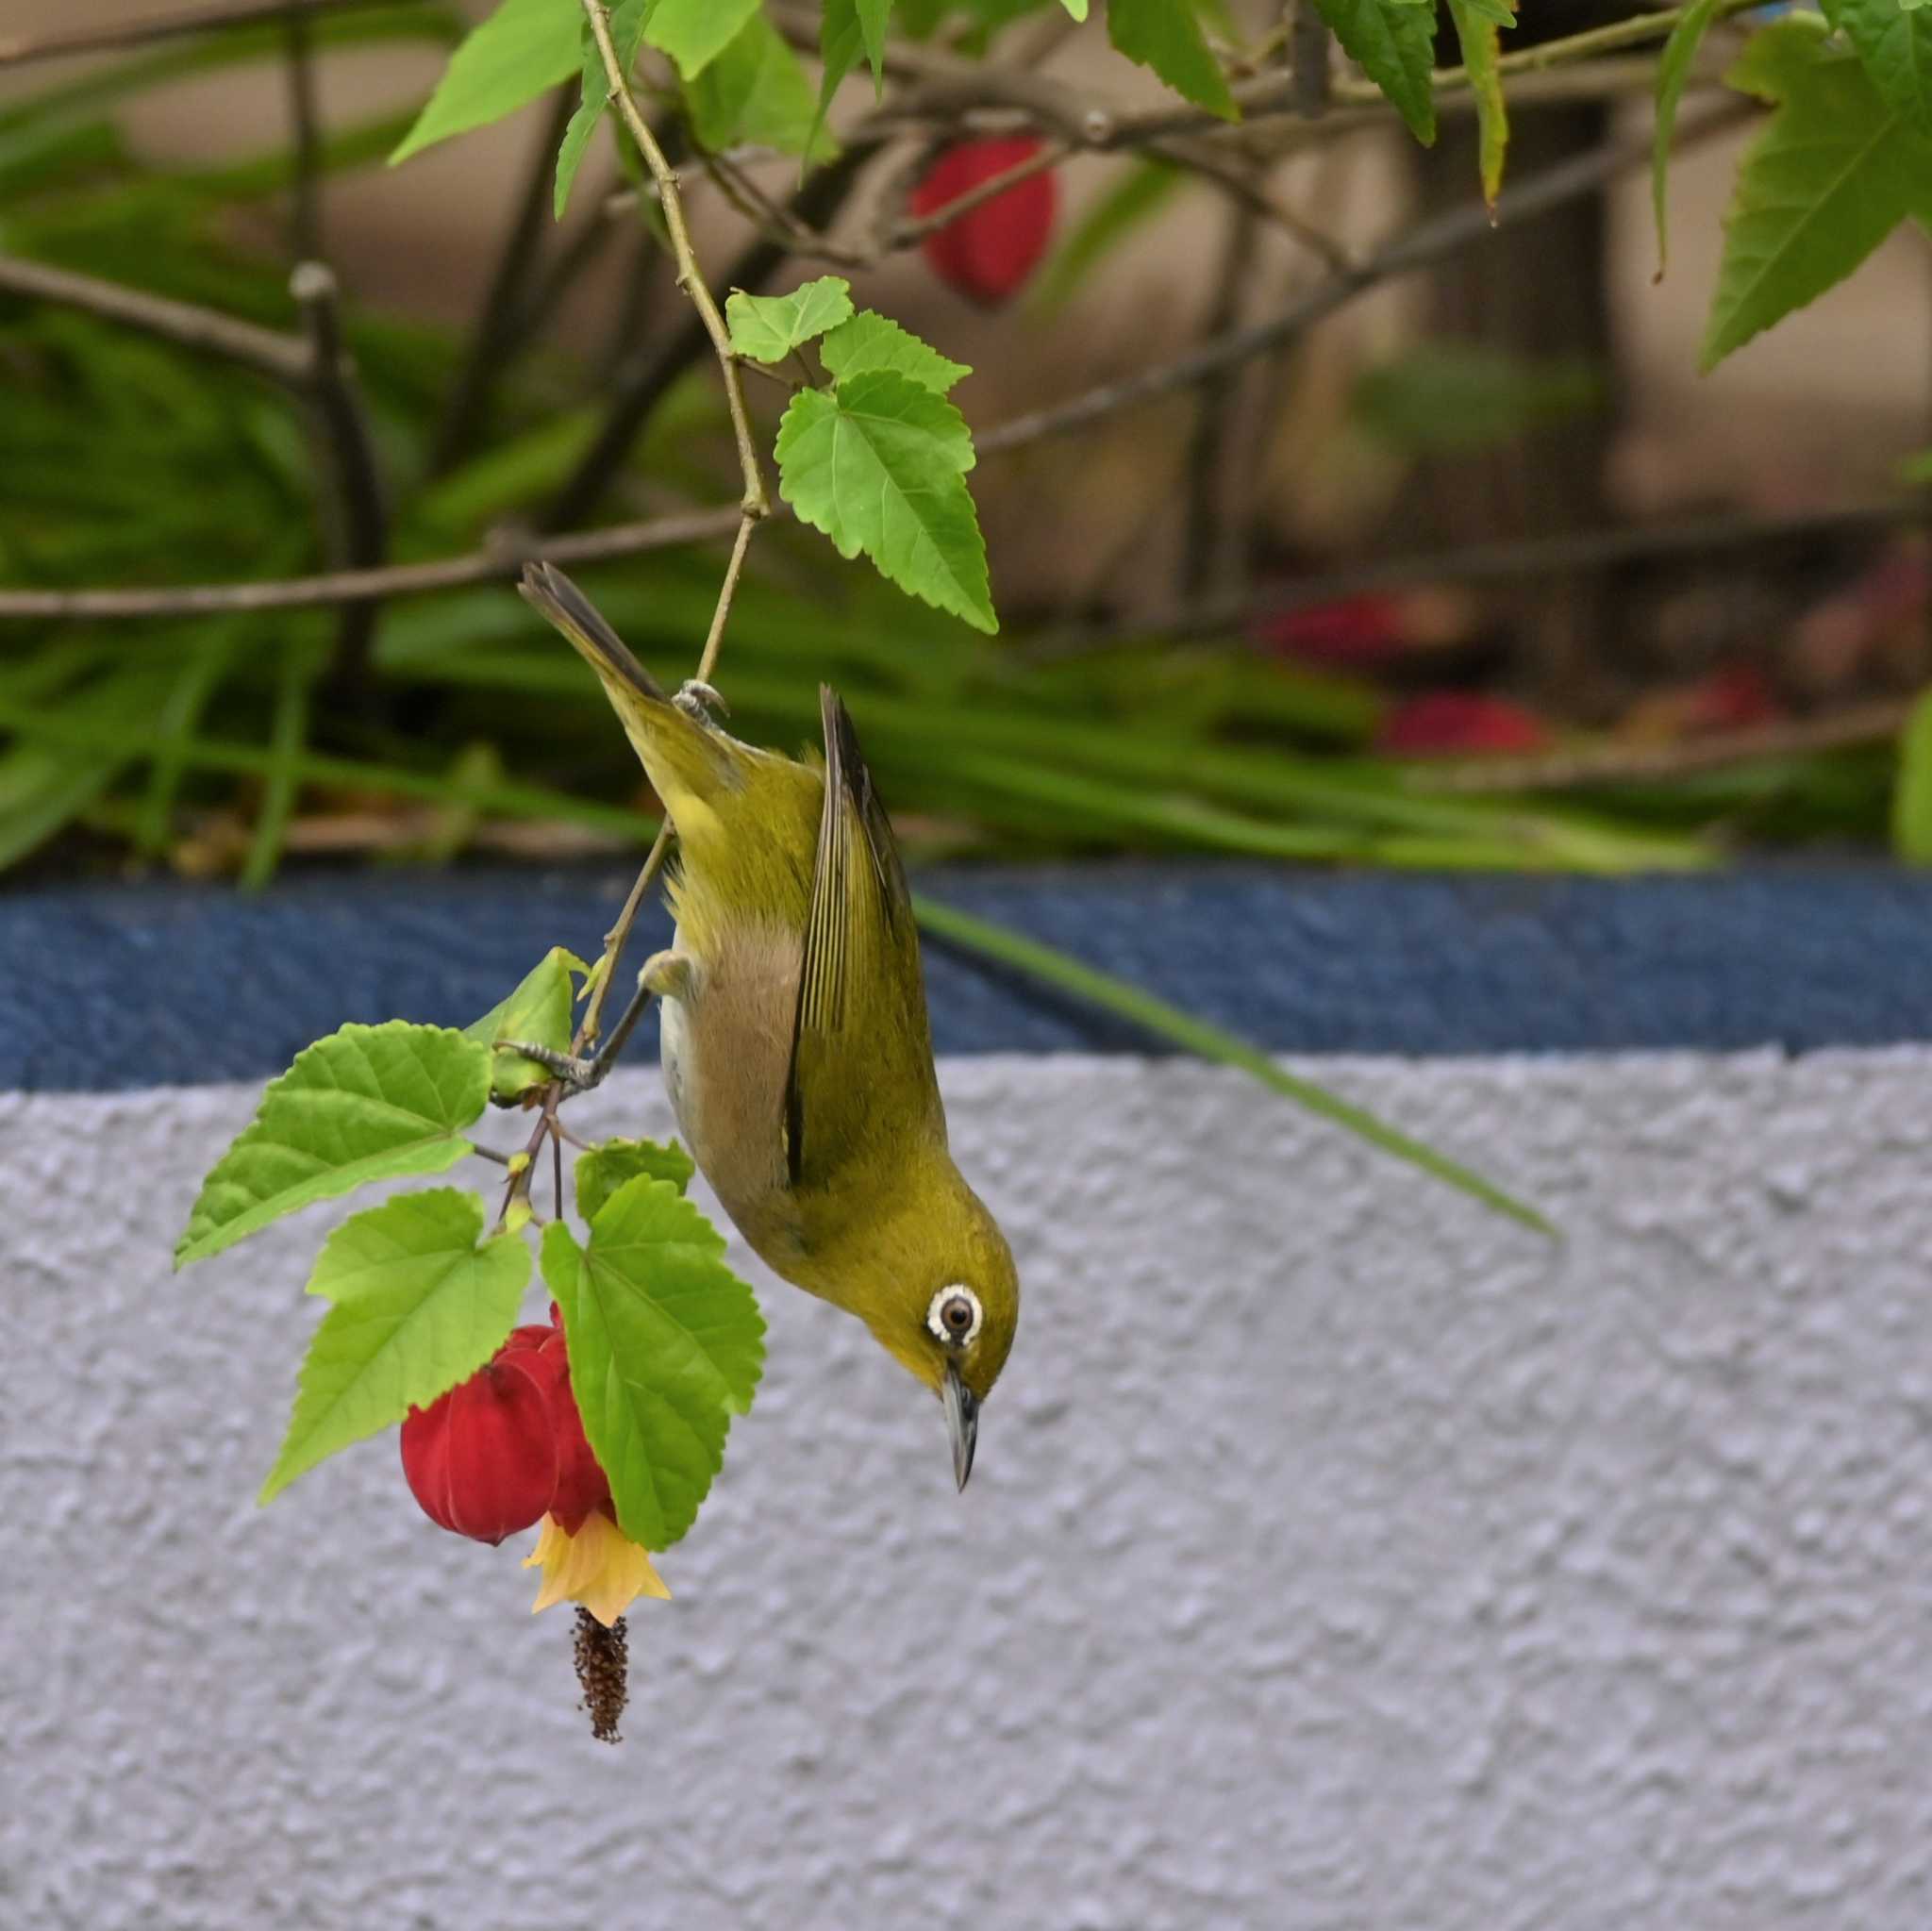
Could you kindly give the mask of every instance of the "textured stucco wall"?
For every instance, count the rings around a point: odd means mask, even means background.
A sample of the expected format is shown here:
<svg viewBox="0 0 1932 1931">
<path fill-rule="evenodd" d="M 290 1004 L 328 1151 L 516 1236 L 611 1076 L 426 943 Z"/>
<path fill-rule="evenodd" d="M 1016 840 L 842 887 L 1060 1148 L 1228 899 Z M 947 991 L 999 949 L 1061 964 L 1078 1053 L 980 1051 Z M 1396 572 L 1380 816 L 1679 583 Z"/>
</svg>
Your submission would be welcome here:
<svg viewBox="0 0 1932 1931">
<path fill-rule="evenodd" d="M 833 1312 L 774 1286 L 770 1373 L 698 1530 L 662 1563 L 678 1599 L 633 1617 L 634 1701 L 621 1749 L 595 1746 L 575 1708 L 563 1612 L 533 1620 L 516 1557 L 435 1532 L 408 1500 L 390 1439 L 348 1452 L 264 1512 L 253 1507 L 314 1309 L 298 1291 L 327 1208 L 175 1279 L 161 1257 L 202 1169 L 253 1105 L 253 1087 L 0 1098 L 9 1184 L 0 1248 L 8 1366 L 0 1382 L 0 1926 L 56 1927 L 1423 1927 L 1423 1931 L 1750 1931 L 1932 1924 L 1932 1352 L 1926 1344 L 1932 1052 L 1325 1062 L 1324 1075 L 1536 1198 L 1569 1230 L 1560 1251 L 1417 1180 L 1230 1075 L 1181 1061 L 991 1057 L 945 1064 L 957 1141 L 1016 1239 L 1029 1291 L 1019 1351 L 988 1414 L 972 1490 L 953 1494 L 938 1410 Z M 665 1126 L 654 1072 L 632 1072 L 583 1105 L 588 1126 Z"/>
</svg>

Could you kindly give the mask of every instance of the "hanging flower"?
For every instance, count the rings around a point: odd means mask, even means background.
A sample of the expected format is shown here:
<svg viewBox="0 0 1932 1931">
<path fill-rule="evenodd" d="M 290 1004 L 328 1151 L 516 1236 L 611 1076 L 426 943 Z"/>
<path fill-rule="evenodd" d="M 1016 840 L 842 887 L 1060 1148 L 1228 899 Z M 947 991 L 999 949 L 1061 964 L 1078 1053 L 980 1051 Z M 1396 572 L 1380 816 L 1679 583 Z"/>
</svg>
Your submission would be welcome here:
<svg viewBox="0 0 1932 1931">
<path fill-rule="evenodd" d="M 922 251 L 934 273 L 963 296 L 988 307 L 1001 307 L 1019 291 L 1046 252 L 1055 218 L 1058 191 L 1051 169 L 1028 176 L 963 212 L 922 240 Z M 967 141 L 949 147 L 937 158 L 914 189 L 909 205 L 914 216 L 927 216 L 1034 157 L 1042 144 L 1034 137 Z"/>
<path fill-rule="evenodd" d="M 577 1601 L 608 1629 L 639 1595 L 670 1598 L 645 1550 L 619 1529 L 607 1476 L 590 1448 L 570 1383 L 565 1339 L 553 1305 L 551 1323 L 515 1328 L 485 1368 L 424 1409 L 411 1409 L 401 1433 L 404 1475 L 422 1508 L 441 1527 L 494 1544 L 519 1530 L 541 1523 L 540 1542 L 524 1565 L 543 1570 L 536 1611 L 562 1601 Z"/>
<path fill-rule="evenodd" d="M 544 1517 L 538 1545 L 523 1565 L 542 1569 L 541 1587 L 533 1606 L 533 1614 L 564 1601 L 575 1601 L 607 1628 L 615 1624 L 632 1602 L 641 1595 L 668 1601 L 670 1593 L 643 1548 L 625 1536 L 610 1514 L 599 1507 L 584 1517 L 576 1532 L 569 1531 L 553 1513 Z"/>
<path fill-rule="evenodd" d="M 447 1530 L 493 1544 L 537 1522 L 549 1507 L 557 1488 L 558 1459 L 551 1399 L 541 1378 L 525 1365 L 525 1351 L 514 1334 L 490 1363 L 424 1409 L 412 1407 L 401 1429 L 401 1462 L 411 1492 L 429 1518 Z"/>
</svg>

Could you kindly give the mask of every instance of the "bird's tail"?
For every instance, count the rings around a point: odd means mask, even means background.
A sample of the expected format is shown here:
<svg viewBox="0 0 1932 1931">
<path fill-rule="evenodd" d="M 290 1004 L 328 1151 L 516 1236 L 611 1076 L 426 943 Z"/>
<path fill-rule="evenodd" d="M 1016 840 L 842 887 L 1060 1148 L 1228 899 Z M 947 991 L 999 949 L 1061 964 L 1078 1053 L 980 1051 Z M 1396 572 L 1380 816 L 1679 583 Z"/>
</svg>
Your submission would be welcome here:
<svg viewBox="0 0 1932 1931">
<path fill-rule="evenodd" d="M 571 642 L 594 671 L 658 792 L 680 827 L 728 775 L 729 758 L 725 741 L 671 700 L 580 589 L 553 564 L 527 563 L 519 588 L 523 596 Z"/>
</svg>

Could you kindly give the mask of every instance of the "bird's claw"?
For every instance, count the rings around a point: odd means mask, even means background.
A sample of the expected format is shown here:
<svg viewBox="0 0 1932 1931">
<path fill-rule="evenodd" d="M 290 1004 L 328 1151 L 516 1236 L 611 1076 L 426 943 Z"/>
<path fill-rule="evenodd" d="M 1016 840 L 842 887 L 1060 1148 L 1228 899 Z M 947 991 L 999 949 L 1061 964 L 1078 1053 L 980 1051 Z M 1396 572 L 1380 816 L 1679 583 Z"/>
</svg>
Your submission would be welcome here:
<svg viewBox="0 0 1932 1931">
<path fill-rule="evenodd" d="M 495 1041 L 495 1050 L 528 1058 L 542 1066 L 574 1091 L 587 1090 L 597 1084 L 603 1074 L 596 1058 L 580 1057 L 532 1042 L 513 1040 Z"/>
<path fill-rule="evenodd" d="M 690 679 L 683 684 L 673 699 L 674 705 L 700 723 L 710 724 L 719 716 L 728 715 L 728 708 L 721 693 L 709 684 L 696 679 Z"/>
</svg>

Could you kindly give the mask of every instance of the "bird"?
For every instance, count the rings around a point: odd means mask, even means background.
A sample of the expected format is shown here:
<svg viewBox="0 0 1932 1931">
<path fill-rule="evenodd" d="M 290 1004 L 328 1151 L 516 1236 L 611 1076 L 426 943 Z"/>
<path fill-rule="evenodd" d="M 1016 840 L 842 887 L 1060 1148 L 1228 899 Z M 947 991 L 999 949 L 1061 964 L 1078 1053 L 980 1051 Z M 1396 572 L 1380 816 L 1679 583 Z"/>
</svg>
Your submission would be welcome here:
<svg viewBox="0 0 1932 1931">
<path fill-rule="evenodd" d="M 913 907 L 895 840 L 845 706 L 828 686 L 820 687 L 823 754 L 794 757 L 738 741 L 717 724 L 717 693 L 695 682 L 667 695 L 575 584 L 551 564 L 526 565 L 520 593 L 569 641 L 595 673 L 676 833 L 676 857 L 665 889 L 676 924 L 672 945 L 644 962 L 639 990 L 659 1001 L 662 1072 L 680 1131 L 699 1170 L 749 1246 L 777 1276 L 858 1317 L 885 1351 L 942 1401 L 957 1486 L 963 1491 L 974 1463 L 981 1410 L 1009 1357 L 1019 1312 L 1019 1278 L 1008 1240 L 952 1158 L 933 1054 Z M 539 1055 L 578 1084 L 595 1078 L 594 1064 Z"/>
</svg>

